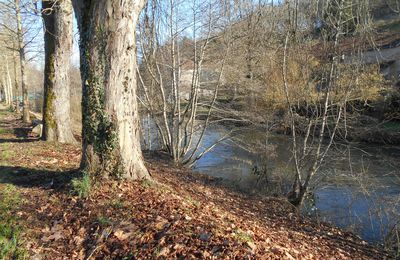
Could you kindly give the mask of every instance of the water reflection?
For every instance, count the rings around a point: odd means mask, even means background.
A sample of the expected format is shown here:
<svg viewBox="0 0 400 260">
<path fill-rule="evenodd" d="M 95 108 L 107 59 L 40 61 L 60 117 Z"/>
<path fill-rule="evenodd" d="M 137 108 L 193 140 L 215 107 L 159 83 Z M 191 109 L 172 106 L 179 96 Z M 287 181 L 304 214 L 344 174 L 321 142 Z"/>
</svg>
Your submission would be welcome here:
<svg viewBox="0 0 400 260">
<path fill-rule="evenodd" d="M 313 182 L 314 192 L 313 200 L 308 200 L 309 209 L 313 208 L 309 213 L 321 220 L 331 222 L 340 227 L 351 230 L 367 241 L 374 242 L 382 242 L 391 227 L 398 219 L 400 208 L 400 178 L 399 163 L 400 149 L 396 147 L 334 144 L 328 158 Z M 292 178 L 291 141 L 289 136 L 267 134 L 259 129 L 244 128 L 235 137 L 225 141 L 201 158 L 194 166 L 194 171 L 208 174 L 222 179 L 244 192 L 261 194 L 282 193 L 287 192 Z M 203 148 L 210 146 L 228 131 L 224 126 L 209 128 L 202 144 Z M 254 171 L 268 175 L 263 180 L 260 175 L 254 174 Z M 153 148 L 156 148 L 157 139 L 152 136 Z"/>
</svg>

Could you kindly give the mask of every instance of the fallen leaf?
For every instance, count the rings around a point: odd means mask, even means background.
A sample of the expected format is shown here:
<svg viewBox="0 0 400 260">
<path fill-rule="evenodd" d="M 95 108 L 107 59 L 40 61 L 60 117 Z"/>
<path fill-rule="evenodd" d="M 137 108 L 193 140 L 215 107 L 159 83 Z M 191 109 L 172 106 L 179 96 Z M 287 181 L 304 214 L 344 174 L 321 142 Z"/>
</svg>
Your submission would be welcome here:
<svg viewBox="0 0 400 260">
<path fill-rule="evenodd" d="M 257 247 L 253 242 L 249 241 L 247 241 L 246 244 L 251 250 L 253 253 L 254 253 L 257 248 Z"/>
</svg>

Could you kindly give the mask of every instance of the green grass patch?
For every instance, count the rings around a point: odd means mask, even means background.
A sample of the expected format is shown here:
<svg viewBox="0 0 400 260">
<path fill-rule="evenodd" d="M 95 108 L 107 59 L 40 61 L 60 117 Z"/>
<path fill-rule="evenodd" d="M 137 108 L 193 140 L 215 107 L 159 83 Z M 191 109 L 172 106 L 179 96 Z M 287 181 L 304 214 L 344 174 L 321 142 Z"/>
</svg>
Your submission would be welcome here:
<svg viewBox="0 0 400 260">
<path fill-rule="evenodd" d="M 22 201 L 20 196 L 16 189 L 13 185 L 6 185 L 5 188 L 0 191 L 0 259 L 27 259 L 28 255 L 27 251 L 22 247 L 21 238 L 20 240 L 21 232 L 21 228 L 18 224 L 18 218 L 15 213 Z"/>
<path fill-rule="evenodd" d="M 251 235 L 247 233 L 240 230 L 238 230 L 235 235 L 237 240 L 241 242 L 253 242 L 253 239 Z"/>
<path fill-rule="evenodd" d="M 201 206 L 201 203 L 198 201 L 194 199 L 190 196 L 188 196 L 187 199 L 188 202 L 193 205 L 197 208 Z"/>
<path fill-rule="evenodd" d="M 8 114 L 9 112 L 5 110 L 0 110 L 0 116 L 4 116 Z"/>
<path fill-rule="evenodd" d="M 11 144 L 5 143 L 4 144 L 0 144 L 0 162 L 4 164 L 8 164 L 14 158 L 16 154 L 15 151 L 13 151 L 10 145 Z"/>
<path fill-rule="evenodd" d="M 110 226 L 112 225 L 112 221 L 106 216 L 101 215 L 97 217 L 97 222 L 100 226 L 105 227 Z"/>
<path fill-rule="evenodd" d="M 5 150 L 0 153 L 1 155 L 1 161 L 6 162 L 15 157 L 15 151 L 9 150 Z"/>
<path fill-rule="evenodd" d="M 115 209 L 121 209 L 125 208 L 125 204 L 123 200 L 119 199 L 112 199 L 114 200 L 110 201 L 109 206 L 110 206 Z"/>
<path fill-rule="evenodd" d="M 72 180 L 72 193 L 80 197 L 81 198 L 86 198 L 90 196 L 92 185 L 91 180 L 89 174 L 85 173 L 84 174 L 81 178 L 79 178 Z"/>
<path fill-rule="evenodd" d="M 0 128 L 0 135 L 4 135 L 7 134 L 12 133 L 12 129 Z"/>
<path fill-rule="evenodd" d="M 142 187 L 147 188 L 151 188 L 155 186 L 155 183 L 153 181 L 145 179 L 144 178 L 141 182 Z"/>
</svg>

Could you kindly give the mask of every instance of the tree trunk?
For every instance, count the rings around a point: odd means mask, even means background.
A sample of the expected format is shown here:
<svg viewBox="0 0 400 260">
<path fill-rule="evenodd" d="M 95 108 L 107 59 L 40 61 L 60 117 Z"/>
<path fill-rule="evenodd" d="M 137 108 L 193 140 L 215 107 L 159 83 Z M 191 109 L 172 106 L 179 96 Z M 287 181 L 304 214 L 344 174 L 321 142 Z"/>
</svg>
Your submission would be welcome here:
<svg viewBox="0 0 400 260">
<path fill-rule="evenodd" d="M 7 69 L 6 76 L 6 80 L 5 84 L 9 85 L 8 86 L 9 100 L 9 102 L 10 108 L 13 109 L 13 100 L 14 98 L 12 85 L 11 80 L 9 69 L 7 57 L 6 59 L 6 71 Z"/>
<path fill-rule="evenodd" d="M 69 78 L 70 58 L 72 51 L 72 23 L 73 19 L 71 2 L 67 0 L 42 0 L 42 10 L 45 29 L 45 60 L 44 83 L 43 123 L 43 140 L 64 143 L 72 143 L 76 142 L 71 129 L 70 110 L 70 82 Z"/>
<path fill-rule="evenodd" d="M 2 80 L 2 84 L 4 91 L 4 99 L 6 106 L 9 106 L 10 104 L 9 97 L 9 93 L 8 86 L 5 79 L 4 78 L 3 76 Z"/>
<path fill-rule="evenodd" d="M 105 177 L 109 176 L 121 178 L 134 179 L 150 178 L 149 174 L 144 165 L 139 139 L 140 131 L 138 108 L 136 93 L 136 52 L 135 29 L 139 14 L 144 4 L 144 0 L 74 0 L 73 3 L 77 18 L 80 33 L 81 71 L 83 86 L 82 110 L 83 114 L 83 152 L 81 167 L 91 174 L 95 174 Z"/>
<path fill-rule="evenodd" d="M 14 77 L 14 81 L 16 101 L 16 113 L 19 114 L 20 114 L 20 108 L 19 91 L 17 71 L 18 64 L 17 63 L 17 55 L 15 51 L 13 53 L 13 61 Z M 15 47 L 13 43 L 13 48 Z"/>
<path fill-rule="evenodd" d="M 20 8 L 19 3 L 20 0 L 15 0 L 16 19 L 17 21 L 17 30 L 18 46 L 20 62 L 21 78 L 21 85 L 23 100 L 23 122 L 26 123 L 30 123 L 29 102 L 28 92 L 26 82 L 26 65 L 25 50 L 25 46 L 23 38 L 22 23 L 21 16 L 21 12 Z"/>
<path fill-rule="evenodd" d="M 26 123 L 30 123 L 29 103 L 28 90 L 26 84 L 26 63 L 24 49 L 20 50 L 20 54 L 21 74 L 21 83 L 23 102 L 23 122 Z"/>
</svg>

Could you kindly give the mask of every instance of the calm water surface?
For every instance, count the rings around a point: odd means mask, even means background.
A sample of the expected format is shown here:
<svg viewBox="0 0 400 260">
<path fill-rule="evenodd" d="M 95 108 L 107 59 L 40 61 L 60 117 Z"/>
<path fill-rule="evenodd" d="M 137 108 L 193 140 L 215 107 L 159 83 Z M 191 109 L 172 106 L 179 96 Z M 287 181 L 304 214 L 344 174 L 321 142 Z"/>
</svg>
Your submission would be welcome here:
<svg viewBox="0 0 400 260">
<path fill-rule="evenodd" d="M 371 146 L 356 144 L 336 144 L 332 148 L 327 160 L 316 176 L 313 183 L 314 195 L 309 198 L 304 209 L 306 213 L 320 220 L 330 222 L 340 227 L 351 230 L 367 241 L 381 243 L 387 234 L 389 229 L 397 221 L 400 214 L 400 147 L 378 146 Z M 220 178 L 237 189 L 247 193 L 268 194 L 287 192 L 292 176 L 293 165 L 291 155 L 291 141 L 290 136 L 276 135 L 267 135 L 258 129 L 243 129 L 242 133 L 218 145 L 195 164 L 194 171 L 203 173 Z M 211 145 L 225 134 L 228 130 L 221 126 L 208 129 L 202 144 L 204 148 Z M 255 167 L 263 172 L 262 176 L 255 174 Z"/>
</svg>

